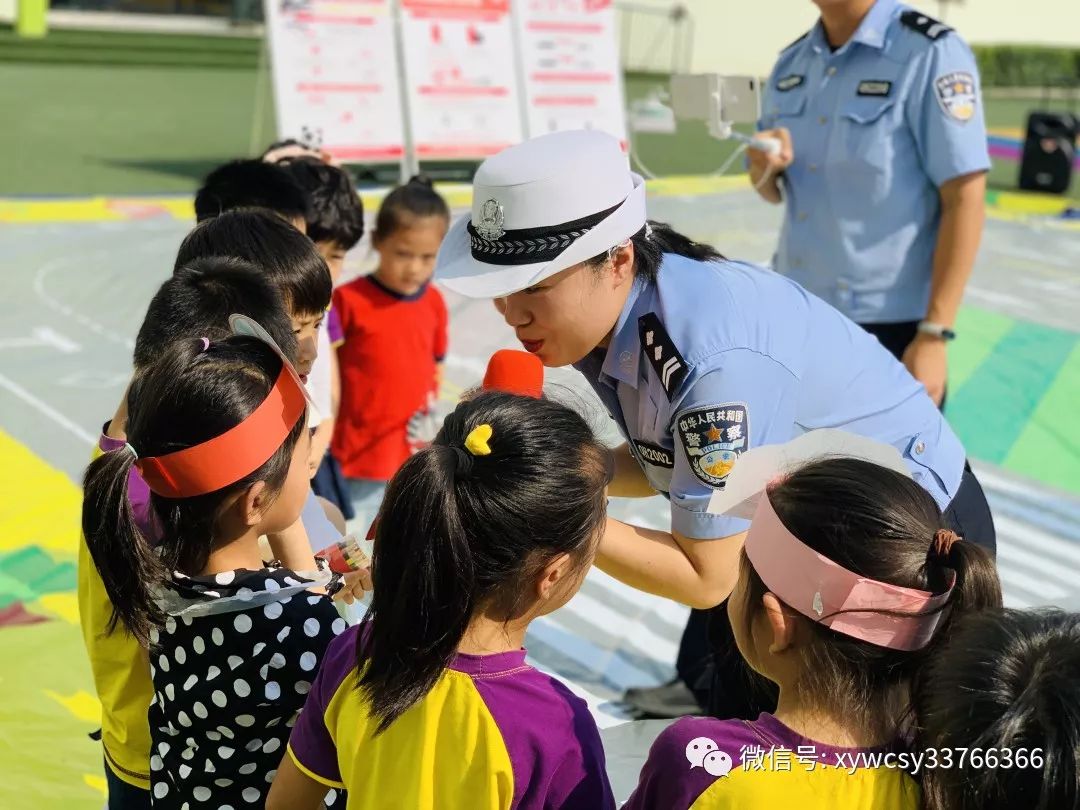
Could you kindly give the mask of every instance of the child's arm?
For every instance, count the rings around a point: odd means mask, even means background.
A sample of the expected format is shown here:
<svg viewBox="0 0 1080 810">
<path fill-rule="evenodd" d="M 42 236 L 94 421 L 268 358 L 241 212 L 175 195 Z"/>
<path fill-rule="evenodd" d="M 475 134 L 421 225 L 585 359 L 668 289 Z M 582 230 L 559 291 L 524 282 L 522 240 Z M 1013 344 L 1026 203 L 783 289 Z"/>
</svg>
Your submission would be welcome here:
<svg viewBox="0 0 1080 810">
<path fill-rule="evenodd" d="M 313 779 L 302 771 L 296 764 L 287 750 L 277 770 L 265 804 L 266 810 L 319 810 L 328 791 L 327 786 Z"/>
<path fill-rule="evenodd" d="M 342 341 L 332 344 L 330 358 L 330 370 L 332 416 L 336 419 L 340 407 L 341 386 L 340 369 L 337 350 Z"/>
<path fill-rule="evenodd" d="M 307 532 L 300 518 L 294 524 L 281 532 L 268 535 L 267 539 L 275 557 L 286 568 L 300 572 L 316 571 L 316 564 Z"/>
</svg>

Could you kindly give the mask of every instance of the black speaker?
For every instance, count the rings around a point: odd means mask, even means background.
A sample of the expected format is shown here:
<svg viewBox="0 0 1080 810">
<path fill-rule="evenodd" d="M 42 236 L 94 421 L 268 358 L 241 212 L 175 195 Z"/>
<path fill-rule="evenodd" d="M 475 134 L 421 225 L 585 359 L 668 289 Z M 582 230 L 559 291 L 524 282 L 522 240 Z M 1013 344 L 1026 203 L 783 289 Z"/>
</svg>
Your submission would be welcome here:
<svg viewBox="0 0 1080 810">
<path fill-rule="evenodd" d="M 1031 112 L 1029 116 L 1021 161 L 1019 183 L 1019 189 L 1064 194 L 1069 188 L 1076 152 L 1076 141 L 1080 123 L 1076 117 L 1067 113 Z"/>
</svg>

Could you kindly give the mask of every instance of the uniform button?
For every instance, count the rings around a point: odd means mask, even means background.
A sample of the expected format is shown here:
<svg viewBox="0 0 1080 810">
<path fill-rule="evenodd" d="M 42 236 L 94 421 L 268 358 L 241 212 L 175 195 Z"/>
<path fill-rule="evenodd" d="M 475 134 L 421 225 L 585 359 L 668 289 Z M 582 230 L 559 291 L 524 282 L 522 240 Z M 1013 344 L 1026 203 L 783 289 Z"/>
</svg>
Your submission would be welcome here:
<svg viewBox="0 0 1080 810">
<path fill-rule="evenodd" d="M 922 455 L 925 451 L 926 447 L 924 442 L 920 441 L 915 445 L 914 450 L 917 455 Z"/>
<path fill-rule="evenodd" d="M 811 172 L 815 172 L 819 169 L 818 168 L 817 164 L 809 164 L 808 169 Z"/>
<path fill-rule="evenodd" d="M 837 70 L 838 69 L 835 66 L 829 67 L 827 71 L 827 75 L 832 76 L 836 74 Z"/>
<path fill-rule="evenodd" d="M 803 222 L 807 220 L 808 216 L 807 212 L 802 212 L 798 214 L 798 221 Z"/>
<path fill-rule="evenodd" d="M 795 258 L 792 263 L 794 267 L 798 267 L 797 268 L 802 266 L 802 262 L 801 258 Z"/>
<path fill-rule="evenodd" d="M 824 125 L 827 123 L 828 119 L 826 116 L 820 116 L 818 120 L 819 120 L 819 124 Z"/>
</svg>

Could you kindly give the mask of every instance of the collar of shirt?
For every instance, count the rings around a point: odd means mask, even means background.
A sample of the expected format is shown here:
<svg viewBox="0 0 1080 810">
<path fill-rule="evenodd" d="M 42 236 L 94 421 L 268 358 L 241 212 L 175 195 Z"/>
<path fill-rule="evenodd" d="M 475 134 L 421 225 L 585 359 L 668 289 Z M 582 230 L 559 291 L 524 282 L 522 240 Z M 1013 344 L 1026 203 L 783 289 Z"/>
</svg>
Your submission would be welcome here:
<svg viewBox="0 0 1080 810">
<path fill-rule="evenodd" d="M 878 49 L 883 49 L 885 45 L 885 35 L 899 0 L 877 0 L 860 24 L 850 40 L 837 50 L 837 54 L 846 50 L 854 42 Z M 816 53 L 829 54 L 831 49 L 820 18 L 812 30 L 810 37 L 810 45 Z"/>
<path fill-rule="evenodd" d="M 654 297 L 655 285 L 635 279 L 622 311 L 614 329 L 601 366 L 601 373 L 612 379 L 636 388 L 639 380 L 640 339 L 638 331 L 638 318 L 649 310 Z"/>
</svg>

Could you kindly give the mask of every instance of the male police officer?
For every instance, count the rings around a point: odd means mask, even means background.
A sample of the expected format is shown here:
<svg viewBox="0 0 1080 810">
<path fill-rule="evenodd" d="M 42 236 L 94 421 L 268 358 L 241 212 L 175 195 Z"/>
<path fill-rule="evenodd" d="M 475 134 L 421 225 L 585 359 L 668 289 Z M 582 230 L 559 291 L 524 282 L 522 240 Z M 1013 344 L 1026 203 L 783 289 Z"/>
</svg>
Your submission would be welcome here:
<svg viewBox="0 0 1080 810">
<path fill-rule="evenodd" d="M 829 302 L 873 334 L 904 363 L 939 405 L 943 401 L 946 378 L 946 342 L 954 337 L 953 324 L 977 252 L 984 216 L 985 173 L 990 166 L 976 64 L 968 46 L 949 27 L 894 0 L 815 0 L 822 17 L 810 31 L 782 52 L 767 84 L 760 126 L 784 144 L 778 156 L 750 150 L 750 177 L 763 199 L 787 206 L 774 268 Z"/>
</svg>

